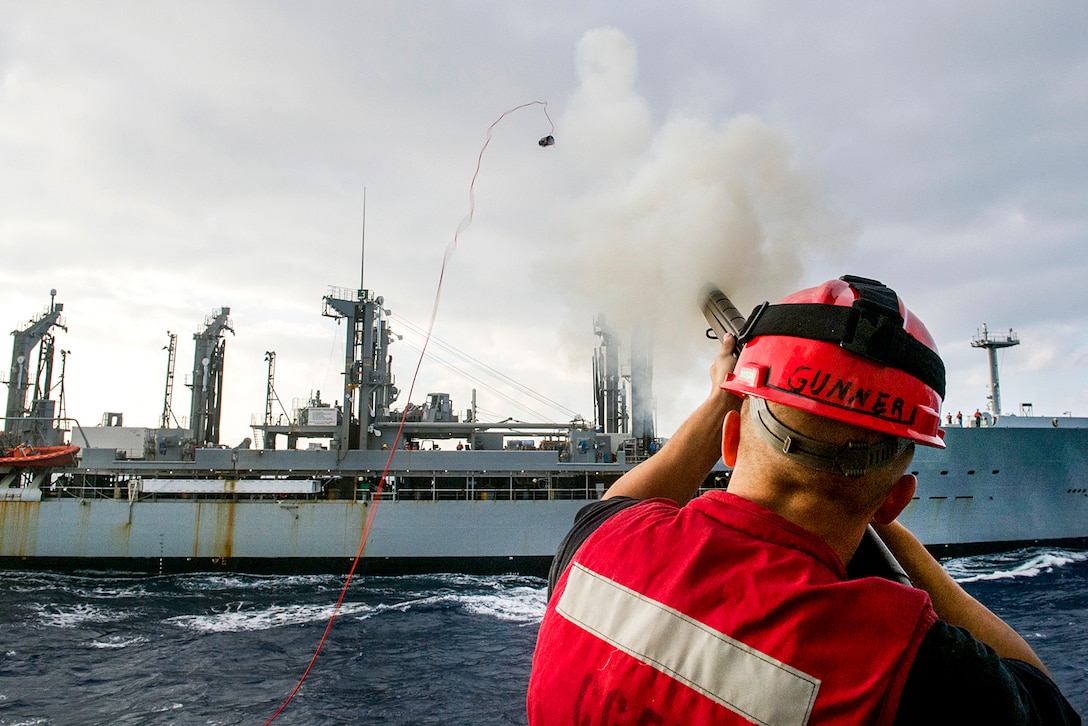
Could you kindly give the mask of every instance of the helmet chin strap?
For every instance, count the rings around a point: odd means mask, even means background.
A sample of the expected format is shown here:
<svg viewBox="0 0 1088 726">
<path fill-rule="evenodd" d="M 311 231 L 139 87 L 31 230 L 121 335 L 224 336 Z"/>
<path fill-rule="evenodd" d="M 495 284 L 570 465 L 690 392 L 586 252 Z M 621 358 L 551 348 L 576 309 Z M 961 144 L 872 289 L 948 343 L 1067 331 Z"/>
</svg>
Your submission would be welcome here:
<svg viewBox="0 0 1088 726">
<path fill-rule="evenodd" d="M 754 396 L 748 396 L 751 416 L 761 437 L 773 448 L 797 463 L 809 468 L 850 477 L 860 477 L 878 469 L 897 457 L 913 443 L 908 439 L 889 435 L 877 442 L 850 441 L 844 444 L 832 444 L 814 439 L 790 428 L 773 416 L 765 399 Z"/>
</svg>

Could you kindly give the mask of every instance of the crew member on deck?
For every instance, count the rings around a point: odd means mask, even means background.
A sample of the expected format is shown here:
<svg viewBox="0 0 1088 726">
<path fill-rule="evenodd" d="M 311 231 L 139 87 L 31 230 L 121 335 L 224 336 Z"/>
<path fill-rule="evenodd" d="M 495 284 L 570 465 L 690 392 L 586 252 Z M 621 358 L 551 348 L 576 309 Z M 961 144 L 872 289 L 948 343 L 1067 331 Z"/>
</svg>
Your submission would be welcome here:
<svg viewBox="0 0 1088 726">
<path fill-rule="evenodd" d="M 597 501 L 581 509 L 553 564 L 548 608 L 540 629 L 528 694 L 528 715 L 531 726 L 554 724 L 775 724 L 1077 724 L 1081 722 L 1024 639 L 955 583 L 909 531 L 894 521 L 915 494 L 916 478 L 907 473 L 916 444 L 943 448 L 939 411 L 944 394 L 944 367 L 929 332 L 890 289 L 873 280 L 844 276 L 757 310 L 741 335 L 739 360 L 732 357 L 735 341 L 727 337 L 711 368 L 712 393 L 658 453 L 627 473 Z M 733 470 L 728 489 L 694 496 L 720 456 Z M 883 556 L 871 523 L 914 584 L 897 581 L 895 563 Z"/>
</svg>

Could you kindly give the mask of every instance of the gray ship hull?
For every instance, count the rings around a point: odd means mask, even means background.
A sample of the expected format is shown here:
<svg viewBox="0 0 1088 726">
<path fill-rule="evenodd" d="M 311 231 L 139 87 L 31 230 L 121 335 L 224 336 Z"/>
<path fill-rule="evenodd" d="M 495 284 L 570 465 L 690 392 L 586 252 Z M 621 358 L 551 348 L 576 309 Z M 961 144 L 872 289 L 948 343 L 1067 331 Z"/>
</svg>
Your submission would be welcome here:
<svg viewBox="0 0 1088 726">
<path fill-rule="evenodd" d="M 1046 419 L 1047 426 L 1001 426 L 977 428 L 951 428 L 946 431 L 946 450 L 919 447 L 912 468 L 919 480 L 917 494 L 899 519 L 939 555 L 1005 550 L 1035 544 L 1088 546 L 1088 429 L 1068 426 L 1069 419 L 1062 419 L 1062 426 L 1051 425 L 1054 420 Z"/>
<path fill-rule="evenodd" d="M 546 571 L 551 555 L 581 502 L 515 501 L 381 501 L 377 503 L 329 501 L 282 504 L 271 501 L 215 502 L 198 503 L 179 501 L 130 504 L 124 501 L 67 499 L 57 501 L 0 503 L 3 537 L 0 543 L 0 564 L 10 567 L 116 569 L 151 572 L 225 570 L 260 572 L 346 572 L 352 567 L 370 508 L 377 510 L 360 569 L 368 573 L 397 573 L 447 571 L 480 573 L 525 572 L 535 575 Z"/>
<path fill-rule="evenodd" d="M 233 570 L 265 572 L 348 571 L 354 559 L 369 516 L 374 520 L 359 568 L 362 572 L 385 573 L 430 571 L 543 573 L 578 510 L 627 468 L 621 465 L 588 467 L 560 463 L 554 452 L 398 452 L 390 469 L 394 484 L 376 498 L 364 489 L 345 499 L 342 491 L 323 492 L 321 497 L 234 495 L 139 496 L 119 488 L 77 489 L 72 479 L 57 491 L 38 491 L 41 500 L 0 501 L 0 564 L 7 566 L 138 570 L 142 571 Z M 994 428 L 948 430 L 946 451 L 919 447 L 912 470 L 919 478 L 918 493 L 899 519 L 937 554 L 947 556 L 1044 544 L 1088 546 L 1088 428 Z M 221 466 L 241 477 L 293 468 L 292 475 L 336 472 L 335 452 L 200 451 L 194 463 L 172 465 L 168 472 L 152 462 L 106 463 L 103 451 L 85 452 L 83 470 L 153 483 L 166 474 L 189 476 Z M 350 470 L 354 481 L 375 480 L 385 463 L 382 452 L 352 452 L 338 466 Z M 226 486 L 234 480 L 213 480 Z"/>
</svg>

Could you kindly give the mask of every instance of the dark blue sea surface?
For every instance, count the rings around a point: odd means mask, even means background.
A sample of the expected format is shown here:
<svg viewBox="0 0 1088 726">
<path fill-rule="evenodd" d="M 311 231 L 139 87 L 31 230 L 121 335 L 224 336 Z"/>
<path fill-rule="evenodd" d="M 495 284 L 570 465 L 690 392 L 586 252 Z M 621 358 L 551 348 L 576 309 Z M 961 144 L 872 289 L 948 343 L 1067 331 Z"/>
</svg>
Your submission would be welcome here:
<svg viewBox="0 0 1088 726">
<path fill-rule="evenodd" d="M 64 574 L 0 571 L 0 726 L 43 724 L 265 724 L 295 687 L 321 638 L 344 579 L 338 576 L 181 575 L 131 578 L 103 573 Z M 543 581 L 519 576 L 482 577 L 439 575 L 356 578 L 322 652 L 300 691 L 275 724 L 353 723 L 364 724 L 525 724 L 524 696 L 537 628 L 546 606 Z M 1002 555 L 951 560 L 945 565 L 967 588 L 1026 636 L 1081 714 L 1088 710 L 1088 553 L 1035 549 Z"/>
</svg>

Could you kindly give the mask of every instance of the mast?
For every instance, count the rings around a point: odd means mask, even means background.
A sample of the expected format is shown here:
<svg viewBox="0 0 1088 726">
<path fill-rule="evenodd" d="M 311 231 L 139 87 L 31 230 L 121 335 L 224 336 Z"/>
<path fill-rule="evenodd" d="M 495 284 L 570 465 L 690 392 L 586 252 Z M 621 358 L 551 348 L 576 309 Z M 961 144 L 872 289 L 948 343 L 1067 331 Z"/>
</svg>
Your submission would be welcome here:
<svg viewBox="0 0 1088 726">
<path fill-rule="evenodd" d="M 971 341 L 972 347 L 985 349 L 988 355 L 990 372 L 990 393 L 989 397 L 991 410 L 995 417 L 1001 415 L 1000 390 L 997 355 L 996 354 L 997 349 L 1014 346 L 1020 343 L 1017 334 L 1010 328 L 1008 334 L 991 336 L 988 332 L 986 323 L 982 323 L 981 334 Z"/>
<path fill-rule="evenodd" d="M 273 423 L 273 403 L 275 395 L 274 385 L 276 352 L 272 351 L 266 351 L 265 359 L 268 363 L 266 390 L 265 425 L 270 427 Z"/>
<path fill-rule="evenodd" d="M 367 286 L 367 187 L 362 187 L 362 235 L 359 241 L 359 290 L 366 290 Z"/>
<path fill-rule="evenodd" d="M 67 357 L 71 351 L 62 349 L 60 352 L 62 360 L 61 363 L 61 370 L 58 385 L 58 418 L 62 420 L 67 418 L 66 408 L 65 383 Z"/>
<path fill-rule="evenodd" d="M 164 404 L 161 419 L 161 427 L 165 429 L 170 427 L 170 421 L 173 415 L 172 408 L 172 395 L 175 371 L 176 347 L 177 335 L 167 330 L 169 341 L 167 348 L 168 352 L 168 356 L 164 397 Z"/>
</svg>

